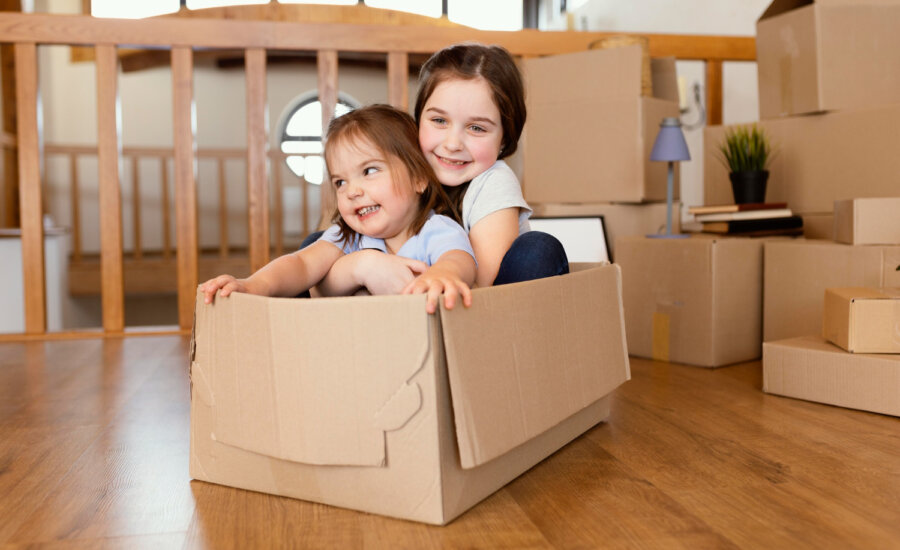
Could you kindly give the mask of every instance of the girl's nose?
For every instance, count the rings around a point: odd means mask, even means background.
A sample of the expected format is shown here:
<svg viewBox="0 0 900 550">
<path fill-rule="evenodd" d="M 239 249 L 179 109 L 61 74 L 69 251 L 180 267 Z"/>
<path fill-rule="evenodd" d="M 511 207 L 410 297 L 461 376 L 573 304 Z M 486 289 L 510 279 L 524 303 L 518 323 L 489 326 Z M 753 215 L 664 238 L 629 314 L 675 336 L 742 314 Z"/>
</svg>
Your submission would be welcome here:
<svg viewBox="0 0 900 550">
<path fill-rule="evenodd" d="M 362 195 L 363 191 L 361 186 L 357 184 L 352 182 L 347 182 L 347 196 L 352 199 L 352 198 L 356 198 Z"/>
<path fill-rule="evenodd" d="M 450 151 L 458 151 L 462 149 L 462 141 L 457 133 L 452 131 L 447 134 L 444 143 L 445 148 Z"/>
</svg>

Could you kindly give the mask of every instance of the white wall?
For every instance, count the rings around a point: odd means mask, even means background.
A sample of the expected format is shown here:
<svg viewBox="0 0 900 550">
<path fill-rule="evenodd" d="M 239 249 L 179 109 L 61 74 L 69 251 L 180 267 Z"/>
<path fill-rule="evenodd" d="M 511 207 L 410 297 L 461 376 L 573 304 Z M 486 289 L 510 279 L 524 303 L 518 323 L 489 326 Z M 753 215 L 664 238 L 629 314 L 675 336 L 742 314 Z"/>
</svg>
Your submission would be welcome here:
<svg viewBox="0 0 900 550">
<path fill-rule="evenodd" d="M 659 33 L 731 35 L 738 36 L 755 36 L 755 22 L 772 0 L 628 0 L 590 0 L 574 11 L 574 23 L 578 30 Z M 756 63 L 733 62 L 723 64 L 723 124 L 730 124 L 756 121 L 759 117 L 756 72 Z M 684 212 L 688 206 L 703 204 L 703 127 L 685 132 L 693 161 L 681 163 L 681 194 Z M 689 95 L 695 83 L 701 85 L 701 97 L 705 99 L 705 79 L 703 62 L 682 61 L 677 64 L 678 76 L 684 78 Z M 681 118 L 686 125 L 698 120 L 696 107 L 692 105 L 691 110 Z"/>
</svg>

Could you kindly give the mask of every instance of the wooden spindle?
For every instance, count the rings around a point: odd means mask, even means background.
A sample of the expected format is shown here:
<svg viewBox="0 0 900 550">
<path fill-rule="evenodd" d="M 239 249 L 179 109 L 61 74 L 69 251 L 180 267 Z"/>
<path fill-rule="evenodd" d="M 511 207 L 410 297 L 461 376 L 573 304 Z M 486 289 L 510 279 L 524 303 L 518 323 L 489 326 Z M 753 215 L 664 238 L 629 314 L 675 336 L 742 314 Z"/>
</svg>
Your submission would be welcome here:
<svg viewBox="0 0 900 550">
<path fill-rule="evenodd" d="M 142 259 L 141 217 L 141 208 L 139 166 L 139 157 L 135 155 L 131 157 L 132 167 L 132 210 L 133 232 L 133 257 L 136 261 Z"/>
<path fill-rule="evenodd" d="M 249 241 L 249 251 L 251 270 L 255 271 L 264 266 L 269 260 L 269 227 L 268 212 L 269 208 L 268 191 L 268 183 L 266 173 L 267 153 L 266 78 L 266 53 L 264 49 L 250 48 L 245 51 L 245 63 L 248 151 L 247 151 L 249 227 L 248 235 Z"/>
<path fill-rule="evenodd" d="M 721 60 L 708 59 L 706 62 L 706 93 L 707 119 L 706 123 L 708 126 L 721 125 L 723 121 L 723 66 Z"/>
<path fill-rule="evenodd" d="M 78 173 L 77 153 L 69 153 L 70 180 L 70 195 L 72 235 L 72 259 L 76 262 L 80 261 L 82 256 L 82 244 L 80 214 L 80 185 Z"/>
<path fill-rule="evenodd" d="M 329 123 L 333 116 L 337 101 L 338 79 L 338 55 L 336 50 L 319 50 L 317 56 L 318 94 L 322 110 L 322 134 L 323 142 Z M 329 185 L 319 185 L 321 212 L 318 228 L 323 229 L 330 224 L 330 217 L 336 205 L 336 195 L 333 187 Z"/>
<path fill-rule="evenodd" d="M 388 86 L 388 95 L 390 104 L 406 112 L 409 106 L 409 67 L 408 54 L 405 52 L 389 52 L 387 56 Z"/>
<path fill-rule="evenodd" d="M 191 47 L 179 46 L 172 48 L 171 55 L 173 94 L 175 191 L 176 217 L 177 265 L 179 326 L 183 329 L 191 328 L 193 321 L 193 312 L 198 282 L 198 230 L 197 213 L 195 115 L 193 89 L 193 56 Z"/>
<path fill-rule="evenodd" d="M 171 227 L 169 183 L 167 164 L 167 157 L 160 157 L 161 189 L 160 187 L 161 195 L 162 235 L 162 257 L 168 260 L 171 256 Z"/>
<path fill-rule="evenodd" d="M 17 127 L 19 187 L 19 213 L 21 229 L 25 327 L 25 332 L 29 334 L 44 334 L 47 328 L 44 249 L 44 240 L 42 195 L 40 175 L 40 137 L 41 131 L 38 114 L 38 89 L 37 48 L 35 43 L 16 43 L 14 47 Z"/>
<path fill-rule="evenodd" d="M 225 157 L 217 157 L 218 179 L 219 211 L 219 256 L 226 259 L 229 255 L 230 244 L 229 243 L 229 225 L 226 170 Z"/>
<path fill-rule="evenodd" d="M 282 255 L 284 250 L 283 203 L 283 190 L 281 169 L 283 163 L 279 161 L 272 163 L 273 179 L 274 222 L 275 232 L 275 253 L 276 257 Z"/>
<path fill-rule="evenodd" d="M 122 209 L 120 184 L 121 148 L 121 126 L 118 89 L 118 57 L 115 45 L 104 44 L 95 46 L 97 80 L 98 142 L 98 169 L 100 212 L 102 321 L 105 332 L 122 332 L 124 328 L 124 288 L 122 234 Z"/>
</svg>

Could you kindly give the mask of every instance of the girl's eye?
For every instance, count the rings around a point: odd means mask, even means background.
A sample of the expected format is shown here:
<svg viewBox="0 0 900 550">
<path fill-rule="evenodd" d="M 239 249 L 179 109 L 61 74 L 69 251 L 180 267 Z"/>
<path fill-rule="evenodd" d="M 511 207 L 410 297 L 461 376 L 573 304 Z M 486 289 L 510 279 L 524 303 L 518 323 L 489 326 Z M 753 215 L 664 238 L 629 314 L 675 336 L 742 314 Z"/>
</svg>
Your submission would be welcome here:
<svg viewBox="0 0 900 550">
<path fill-rule="evenodd" d="M 340 188 L 341 187 L 346 183 L 345 180 L 341 179 L 336 179 L 332 181 L 334 182 L 333 183 L 336 188 Z"/>
<path fill-rule="evenodd" d="M 376 173 L 380 170 L 376 167 L 372 166 L 373 167 L 368 167 L 364 168 L 363 173 L 363 175 L 368 176 Z"/>
<path fill-rule="evenodd" d="M 484 127 L 477 125 L 470 125 L 470 130 L 477 133 L 482 133 L 487 131 Z"/>
<path fill-rule="evenodd" d="M 442 125 L 446 124 L 446 120 L 442 117 L 434 117 L 430 120 L 435 124 L 438 125 Z"/>
</svg>

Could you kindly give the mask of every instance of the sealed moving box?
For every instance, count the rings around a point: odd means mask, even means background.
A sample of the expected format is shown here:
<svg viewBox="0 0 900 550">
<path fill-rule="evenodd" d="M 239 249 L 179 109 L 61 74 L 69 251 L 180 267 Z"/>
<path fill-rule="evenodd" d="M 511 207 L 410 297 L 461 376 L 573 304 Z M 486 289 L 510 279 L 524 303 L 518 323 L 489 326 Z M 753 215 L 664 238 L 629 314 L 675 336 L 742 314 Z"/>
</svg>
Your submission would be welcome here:
<svg viewBox="0 0 900 550">
<path fill-rule="evenodd" d="M 832 213 L 835 200 L 855 198 L 900 196 L 900 122 L 900 103 L 889 106 L 762 121 L 757 124 L 770 136 L 775 153 L 772 158 L 766 197 L 767 202 L 785 202 L 797 214 Z M 729 127 L 706 127 L 704 134 L 704 204 L 727 204 L 734 201 L 727 170 L 717 149 Z"/>
<path fill-rule="evenodd" d="M 891 353 L 900 354 L 900 288 L 877 289 L 860 287 L 830 288 L 825 291 L 823 334 L 826 339 L 848 351 L 858 353 Z"/>
<path fill-rule="evenodd" d="M 763 119 L 828 110 L 852 109 L 899 102 L 900 77 L 900 0 L 861 1 L 857 0 L 774 0 L 758 21 L 756 40 L 760 115 Z"/>
<path fill-rule="evenodd" d="M 877 355 L 851 354 L 815 335 L 768 342 L 763 345 L 763 392 L 895 416 L 900 416 L 900 355 Z"/>
<path fill-rule="evenodd" d="M 838 287 L 895 287 L 900 285 L 900 246 L 854 246 L 824 241 L 798 239 L 794 240 L 770 240 L 765 243 L 764 280 L 764 341 L 822 333 L 824 295 L 827 288 Z"/>
<path fill-rule="evenodd" d="M 836 201 L 834 207 L 834 239 L 839 242 L 858 245 L 881 244 L 900 244 L 900 197 L 870 198 Z"/>
<path fill-rule="evenodd" d="M 716 238 L 699 235 L 686 239 L 673 240 L 630 237 L 617 239 L 616 258 L 622 269 L 626 328 L 630 355 L 706 367 L 715 367 L 759 358 L 761 353 L 762 291 L 762 260 L 763 240 L 747 238 Z"/>
<path fill-rule="evenodd" d="M 198 295 L 192 351 L 191 449 L 190 472 L 194 479 L 435 524 L 445 524 L 609 415 L 609 393 L 630 377 L 622 315 L 620 272 L 617 266 L 607 265 L 548 279 L 473 291 L 473 306 L 426 315 L 424 296 L 398 296 L 304 299 L 280 299 L 238 294 L 206 306 Z"/>
<path fill-rule="evenodd" d="M 594 50 L 527 60 L 523 62 L 528 107 L 528 121 L 523 143 L 523 191 L 529 204 L 550 203 L 639 202 L 666 199 L 667 163 L 648 160 L 663 117 L 679 117 L 677 84 L 673 59 L 656 59 L 652 64 L 654 97 L 641 97 L 642 50 L 638 45 L 616 49 Z M 678 198 L 678 182 L 676 178 L 674 198 Z"/>
<path fill-rule="evenodd" d="M 556 218 L 602 216 L 613 261 L 615 258 L 615 240 L 620 237 L 653 234 L 665 229 L 667 213 L 666 203 L 645 203 L 644 204 L 600 203 L 578 204 L 533 204 L 534 217 Z M 672 232 L 680 232 L 680 204 L 677 200 L 672 206 Z"/>
</svg>

